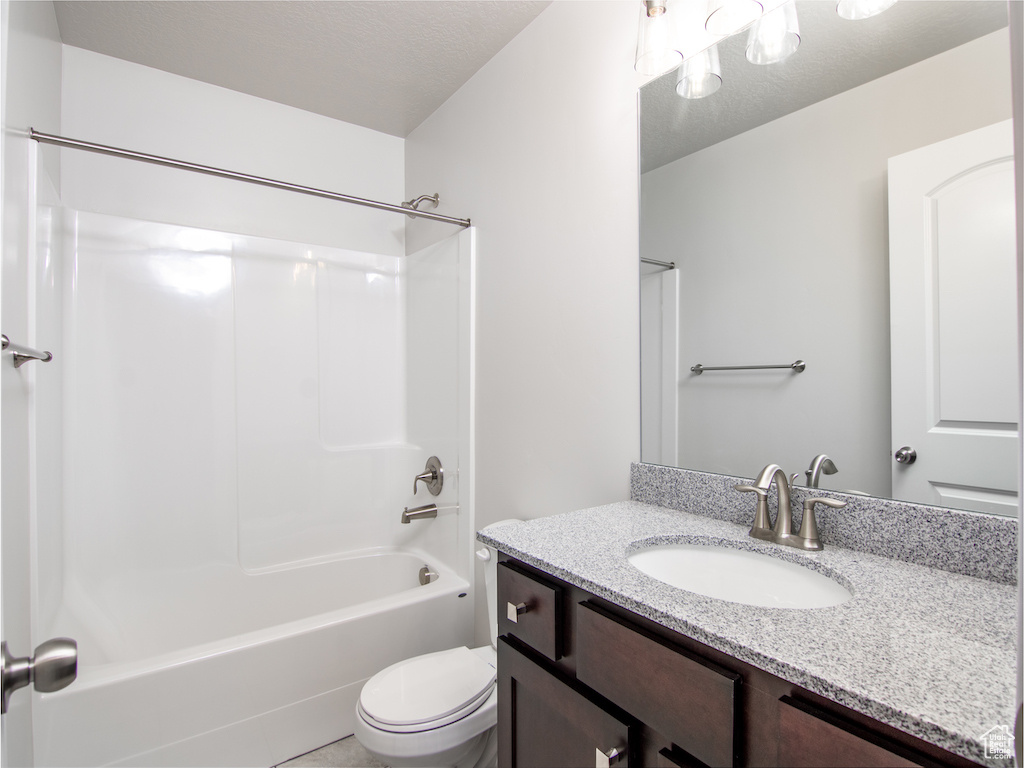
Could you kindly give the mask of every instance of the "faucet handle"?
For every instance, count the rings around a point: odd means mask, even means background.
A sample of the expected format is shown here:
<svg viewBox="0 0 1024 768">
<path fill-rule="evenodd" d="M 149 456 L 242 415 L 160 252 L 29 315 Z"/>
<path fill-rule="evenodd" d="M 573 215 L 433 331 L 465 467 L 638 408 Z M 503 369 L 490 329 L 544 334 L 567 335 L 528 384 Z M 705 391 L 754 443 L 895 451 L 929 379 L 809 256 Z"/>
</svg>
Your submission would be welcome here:
<svg viewBox="0 0 1024 768">
<path fill-rule="evenodd" d="M 756 486 L 744 484 L 734 485 L 734 489 L 741 492 L 751 492 L 759 494 L 760 497 L 767 497 L 768 493 L 767 489 Z"/>
<path fill-rule="evenodd" d="M 802 549 L 819 550 L 823 548 L 820 542 L 814 509 L 815 505 L 820 503 L 832 508 L 841 508 L 847 506 L 847 502 L 833 499 L 816 497 L 805 500 L 803 507 L 803 516 L 798 537 L 803 540 L 801 544 Z"/>
<path fill-rule="evenodd" d="M 443 470 L 439 459 L 435 456 L 430 456 L 427 461 L 424 472 L 416 475 L 414 479 L 413 494 L 415 495 L 417 491 L 419 482 L 423 482 L 426 486 L 431 495 L 435 496 L 439 495 L 443 486 Z"/>
<path fill-rule="evenodd" d="M 768 489 L 753 485 L 738 484 L 734 486 L 735 490 L 742 492 L 748 492 L 757 494 L 757 503 L 754 521 L 751 530 L 750 535 L 760 538 L 766 538 L 760 532 L 764 531 L 770 533 L 771 529 L 771 523 L 768 511 Z"/>
</svg>

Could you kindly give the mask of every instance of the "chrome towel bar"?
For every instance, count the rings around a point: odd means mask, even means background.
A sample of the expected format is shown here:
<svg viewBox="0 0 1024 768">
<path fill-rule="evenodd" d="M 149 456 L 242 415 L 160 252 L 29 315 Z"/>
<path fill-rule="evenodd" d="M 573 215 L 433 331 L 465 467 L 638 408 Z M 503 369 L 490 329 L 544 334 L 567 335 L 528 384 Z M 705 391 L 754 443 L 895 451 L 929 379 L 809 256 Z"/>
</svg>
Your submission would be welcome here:
<svg viewBox="0 0 1024 768">
<path fill-rule="evenodd" d="M 643 257 L 640 258 L 641 263 L 659 266 L 671 270 L 676 268 L 675 262 L 670 262 Z"/>
<path fill-rule="evenodd" d="M 742 370 L 781 369 L 790 369 L 797 373 L 801 372 L 805 370 L 806 364 L 803 360 L 797 360 L 793 363 L 780 365 L 762 365 L 740 366 L 704 366 L 699 363 L 691 367 L 691 371 L 698 376 L 705 371 Z"/>
<path fill-rule="evenodd" d="M 49 362 L 53 359 L 53 355 L 48 351 L 40 351 L 17 344 L 11 343 L 7 336 L 0 334 L 0 339 L 2 339 L 2 347 L 3 351 L 9 351 L 13 353 L 14 367 L 18 368 L 25 363 L 34 360 L 38 360 L 42 362 Z"/>
</svg>

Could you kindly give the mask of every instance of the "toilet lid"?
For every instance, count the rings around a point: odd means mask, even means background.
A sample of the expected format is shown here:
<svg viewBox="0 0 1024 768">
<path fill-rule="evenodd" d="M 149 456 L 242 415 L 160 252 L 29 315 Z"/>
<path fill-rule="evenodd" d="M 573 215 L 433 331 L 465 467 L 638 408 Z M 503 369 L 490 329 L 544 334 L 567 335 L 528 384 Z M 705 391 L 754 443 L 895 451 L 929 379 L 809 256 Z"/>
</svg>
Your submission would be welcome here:
<svg viewBox="0 0 1024 768">
<path fill-rule="evenodd" d="M 489 693 L 496 679 L 495 668 L 464 646 L 406 660 L 390 666 L 373 676 L 365 685 L 360 696 L 361 708 L 377 722 L 392 725 L 411 725 L 432 722 L 457 712 L 472 704 L 481 702 Z"/>
</svg>

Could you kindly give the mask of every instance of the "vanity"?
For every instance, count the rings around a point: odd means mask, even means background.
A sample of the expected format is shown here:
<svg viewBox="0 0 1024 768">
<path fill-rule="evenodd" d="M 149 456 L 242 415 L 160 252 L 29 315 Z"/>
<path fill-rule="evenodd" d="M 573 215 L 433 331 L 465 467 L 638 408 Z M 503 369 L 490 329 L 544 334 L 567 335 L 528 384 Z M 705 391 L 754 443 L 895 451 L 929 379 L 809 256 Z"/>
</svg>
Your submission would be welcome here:
<svg viewBox="0 0 1024 768">
<path fill-rule="evenodd" d="M 499 766 L 518 766 L 1010 766 L 1012 761 L 998 756 L 1000 729 L 1013 726 L 1016 670 L 1016 595 L 1011 568 L 974 576 L 963 572 L 978 567 L 945 555 L 960 573 L 829 544 L 838 530 L 826 514 L 821 521 L 825 550 L 810 554 L 751 539 L 745 526 L 727 518 L 752 506 L 720 499 L 718 517 L 644 502 L 644 489 L 665 487 L 671 472 L 697 476 L 697 482 L 728 488 L 728 478 L 634 464 L 634 500 L 480 531 L 478 538 L 499 551 L 498 604 Z M 795 562 L 840 583 L 852 597 L 833 607 L 801 609 L 754 606 L 721 600 L 674 587 L 637 569 L 626 558 L 640 549 L 681 543 L 745 550 Z M 983 520 L 1003 542 L 1009 567 L 1016 538 L 1016 521 Z M 713 493 L 685 500 L 679 506 L 715 505 Z M 930 508 L 921 508 L 923 526 L 944 525 Z M 637 475 L 658 473 L 662 484 L 638 484 Z M 929 550 L 926 534 L 915 548 Z M 886 516 L 899 518 L 908 511 L 896 509 Z"/>
</svg>

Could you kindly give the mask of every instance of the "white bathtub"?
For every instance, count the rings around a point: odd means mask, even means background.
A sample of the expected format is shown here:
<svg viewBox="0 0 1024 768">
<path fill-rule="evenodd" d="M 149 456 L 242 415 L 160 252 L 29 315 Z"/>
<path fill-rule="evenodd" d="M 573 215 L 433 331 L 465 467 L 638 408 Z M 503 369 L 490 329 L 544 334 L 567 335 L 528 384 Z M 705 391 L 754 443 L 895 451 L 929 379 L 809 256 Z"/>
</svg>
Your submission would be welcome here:
<svg viewBox="0 0 1024 768">
<path fill-rule="evenodd" d="M 466 581 L 420 552 L 377 550 L 301 567 L 249 575 L 237 567 L 187 576 L 190 582 L 111 584 L 109 605 L 117 607 L 116 616 L 95 605 L 75 605 L 71 589 L 62 624 L 75 627 L 80 646 L 80 678 L 63 692 L 36 696 L 34 707 L 36 764 L 40 766 L 129 765 L 270 766 L 351 733 L 355 704 L 362 683 L 378 670 L 402 658 L 466 643 L 472 632 L 472 599 Z M 440 575 L 435 582 L 420 586 L 417 572 L 426 563 Z"/>
</svg>

